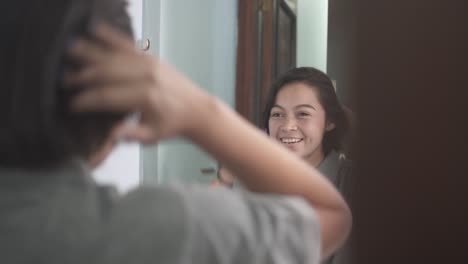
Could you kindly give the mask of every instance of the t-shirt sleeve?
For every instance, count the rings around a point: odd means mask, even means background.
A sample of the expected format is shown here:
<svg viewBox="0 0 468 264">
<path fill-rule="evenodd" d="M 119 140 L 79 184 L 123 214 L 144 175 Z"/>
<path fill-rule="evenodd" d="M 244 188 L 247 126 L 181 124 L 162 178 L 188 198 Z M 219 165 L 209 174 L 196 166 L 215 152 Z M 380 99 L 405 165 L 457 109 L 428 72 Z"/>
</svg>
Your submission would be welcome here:
<svg viewBox="0 0 468 264">
<path fill-rule="evenodd" d="M 182 253 L 185 258 L 184 263 L 215 263 L 219 264 L 242 263 L 294 264 L 305 263 L 319 263 L 320 255 L 320 231 L 318 219 L 313 209 L 302 199 L 295 197 L 272 195 L 261 195 L 244 191 L 234 192 L 223 188 L 206 190 L 206 188 L 191 187 L 181 191 L 188 221 L 188 233 L 187 238 L 182 249 Z"/>
</svg>

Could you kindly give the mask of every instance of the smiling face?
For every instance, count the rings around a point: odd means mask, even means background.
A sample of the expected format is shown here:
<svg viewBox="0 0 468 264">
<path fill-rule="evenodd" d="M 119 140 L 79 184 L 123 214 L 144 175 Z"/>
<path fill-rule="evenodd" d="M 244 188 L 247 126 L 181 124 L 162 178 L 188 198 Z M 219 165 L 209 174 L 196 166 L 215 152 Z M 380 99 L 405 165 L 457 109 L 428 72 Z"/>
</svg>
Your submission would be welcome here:
<svg viewBox="0 0 468 264">
<path fill-rule="evenodd" d="M 278 92 L 275 103 L 270 112 L 269 125 L 269 133 L 271 137 L 277 140 L 283 145 L 306 160 L 315 167 L 323 160 L 324 156 L 322 145 L 323 137 L 326 131 L 332 130 L 335 126 L 333 123 L 326 123 L 326 114 L 318 98 L 317 89 L 306 84 L 298 82 L 286 85 Z"/>
</svg>

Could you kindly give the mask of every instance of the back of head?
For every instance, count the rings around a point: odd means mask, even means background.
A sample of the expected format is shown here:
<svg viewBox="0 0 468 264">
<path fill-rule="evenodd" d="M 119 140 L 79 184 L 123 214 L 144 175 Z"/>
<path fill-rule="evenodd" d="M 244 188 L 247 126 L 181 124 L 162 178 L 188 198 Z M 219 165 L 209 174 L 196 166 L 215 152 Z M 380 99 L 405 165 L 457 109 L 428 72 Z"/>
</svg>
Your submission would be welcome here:
<svg viewBox="0 0 468 264">
<path fill-rule="evenodd" d="M 0 119 L 2 124 L 0 131 L 0 167 L 40 168 L 55 165 L 74 156 L 88 157 L 100 146 L 107 137 L 112 127 L 123 118 L 124 114 L 95 113 L 83 114 L 75 114 L 69 111 L 68 103 L 72 95 L 61 84 L 62 74 L 66 66 L 65 53 L 67 45 L 76 37 L 86 37 L 96 22 L 106 22 L 131 36 L 132 32 L 129 16 L 126 11 L 126 3 L 122 0 L 32 0 L 30 1 L 10 1 L 2 6 L 0 18 L 0 33 L 5 41 L 0 41 Z"/>
<path fill-rule="evenodd" d="M 263 114 L 262 124 L 267 133 L 269 133 L 268 128 L 271 110 L 275 104 L 277 95 L 282 88 L 291 83 L 303 83 L 316 90 L 321 104 L 325 111 L 327 121 L 335 124 L 335 129 L 328 131 L 324 134 L 323 142 L 322 142 L 325 155 L 327 155 L 331 150 L 342 151 L 343 139 L 349 128 L 349 121 L 346 116 L 345 112 L 337 97 L 332 81 L 326 74 L 319 70 L 312 67 L 298 67 L 290 70 L 278 78 L 272 85 L 269 92 Z"/>
</svg>

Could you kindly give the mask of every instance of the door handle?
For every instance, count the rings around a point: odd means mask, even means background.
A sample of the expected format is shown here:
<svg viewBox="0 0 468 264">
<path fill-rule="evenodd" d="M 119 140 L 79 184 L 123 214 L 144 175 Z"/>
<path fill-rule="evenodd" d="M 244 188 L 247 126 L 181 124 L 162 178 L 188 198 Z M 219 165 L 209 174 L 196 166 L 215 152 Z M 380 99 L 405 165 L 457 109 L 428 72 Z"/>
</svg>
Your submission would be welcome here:
<svg viewBox="0 0 468 264">
<path fill-rule="evenodd" d="M 201 168 L 200 171 L 203 175 L 210 176 L 212 176 L 216 174 L 217 172 L 217 170 L 215 168 L 211 167 L 207 168 Z"/>
<path fill-rule="evenodd" d="M 149 39 L 147 38 L 143 39 L 141 39 L 137 40 L 137 44 L 136 42 L 138 48 L 143 51 L 148 51 L 150 49 L 151 45 L 151 43 Z"/>
</svg>

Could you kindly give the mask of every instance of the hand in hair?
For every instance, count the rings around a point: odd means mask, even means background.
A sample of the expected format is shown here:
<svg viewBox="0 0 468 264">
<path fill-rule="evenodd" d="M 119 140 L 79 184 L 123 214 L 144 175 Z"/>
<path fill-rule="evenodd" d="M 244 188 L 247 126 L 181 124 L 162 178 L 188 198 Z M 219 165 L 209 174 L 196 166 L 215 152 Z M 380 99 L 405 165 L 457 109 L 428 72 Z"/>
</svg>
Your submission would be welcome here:
<svg viewBox="0 0 468 264">
<path fill-rule="evenodd" d="M 186 136 L 194 122 L 195 107 L 207 99 L 207 95 L 181 74 L 171 67 L 152 57 L 137 50 L 132 41 L 126 36 L 104 24 L 99 24 L 95 31 L 95 40 L 77 39 L 70 49 L 68 54 L 71 58 L 79 61 L 83 66 L 80 70 L 73 72 L 66 72 L 64 80 L 65 84 L 70 87 L 76 86 L 87 87 L 77 95 L 71 106 L 76 112 L 105 112 L 109 111 L 141 114 L 140 123 L 127 126 L 122 126 L 118 132 L 121 137 L 137 140 L 143 143 L 153 143 L 160 140 L 177 136 Z"/>
</svg>

